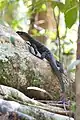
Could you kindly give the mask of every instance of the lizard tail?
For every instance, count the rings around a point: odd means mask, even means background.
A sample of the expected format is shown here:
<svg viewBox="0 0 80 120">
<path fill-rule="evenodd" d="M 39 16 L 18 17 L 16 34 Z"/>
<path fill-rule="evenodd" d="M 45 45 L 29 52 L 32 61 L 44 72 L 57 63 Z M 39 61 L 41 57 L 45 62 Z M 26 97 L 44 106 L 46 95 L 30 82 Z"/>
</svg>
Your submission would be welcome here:
<svg viewBox="0 0 80 120">
<path fill-rule="evenodd" d="M 65 91 L 64 84 L 62 76 L 62 74 L 58 69 L 56 64 L 52 55 L 51 54 L 51 58 L 48 58 L 49 63 L 52 69 L 55 73 L 59 80 L 61 87 L 63 93 Z"/>
</svg>

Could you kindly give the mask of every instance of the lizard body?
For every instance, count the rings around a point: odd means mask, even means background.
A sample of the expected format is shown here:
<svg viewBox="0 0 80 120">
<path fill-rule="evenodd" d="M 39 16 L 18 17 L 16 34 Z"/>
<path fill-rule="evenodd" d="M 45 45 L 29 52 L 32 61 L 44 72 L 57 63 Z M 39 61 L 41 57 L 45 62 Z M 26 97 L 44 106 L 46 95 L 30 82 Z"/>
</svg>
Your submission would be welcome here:
<svg viewBox="0 0 80 120">
<path fill-rule="evenodd" d="M 25 41 L 29 41 L 31 43 L 27 43 L 34 48 L 34 50 L 35 54 L 33 55 L 37 56 L 37 50 L 40 54 L 42 56 L 38 58 L 43 59 L 44 59 L 44 58 L 48 61 L 51 66 L 52 70 L 54 71 L 60 82 L 62 89 L 63 93 L 64 91 L 64 84 L 62 79 L 62 75 L 60 71 L 58 70 L 57 65 L 59 66 L 59 62 L 55 60 L 55 59 L 50 51 L 45 45 L 34 39 L 27 33 L 19 31 L 17 31 L 18 35 L 20 35 Z"/>
</svg>

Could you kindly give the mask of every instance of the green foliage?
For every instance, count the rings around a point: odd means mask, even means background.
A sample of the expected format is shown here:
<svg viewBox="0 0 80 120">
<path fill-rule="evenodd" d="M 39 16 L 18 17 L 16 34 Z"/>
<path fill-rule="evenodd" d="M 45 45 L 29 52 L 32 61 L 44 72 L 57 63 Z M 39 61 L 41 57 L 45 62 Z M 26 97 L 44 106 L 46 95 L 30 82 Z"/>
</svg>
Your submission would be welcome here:
<svg viewBox="0 0 80 120">
<path fill-rule="evenodd" d="M 56 32 L 51 31 L 47 30 L 45 31 L 45 35 L 49 36 L 51 40 L 55 40 L 56 38 Z"/>
<path fill-rule="evenodd" d="M 20 23 L 24 20 L 22 19 L 18 19 L 20 20 L 13 19 L 11 23 L 11 27 L 15 29 L 15 30 L 19 27 L 20 29 Z"/>
<path fill-rule="evenodd" d="M 0 11 L 4 9 L 5 8 L 7 7 L 5 6 L 9 6 L 7 5 L 20 1 L 18 0 L 0 0 Z"/>
<path fill-rule="evenodd" d="M 53 9 L 57 6 L 62 13 L 63 11 L 65 19 L 66 27 L 71 28 L 72 26 L 76 21 L 78 13 L 79 5 L 78 1 L 76 0 L 65 0 L 65 4 L 64 4 L 60 2 L 58 2 L 52 1 L 52 5 Z"/>
<path fill-rule="evenodd" d="M 31 0 L 27 1 L 29 0 L 23 0 L 24 2 L 24 6 L 25 4 L 28 9 L 28 13 L 26 14 L 31 15 L 34 13 L 37 13 L 42 11 L 46 11 L 47 9 L 47 4 L 50 3 L 51 4 L 53 9 L 57 6 L 61 12 L 65 13 L 64 14 L 66 26 L 69 28 L 71 28 L 74 23 L 76 22 L 77 14 L 79 7 L 79 2 L 76 0 L 65 0 L 65 4 L 61 2 L 50 0 L 34 0 L 32 3 L 31 2 Z M 4 10 L 6 8 L 10 9 L 9 10 L 8 14 L 11 12 L 12 15 L 12 10 L 16 9 L 15 8 L 14 5 L 17 3 L 19 3 L 19 0 L 0 0 L 0 11 Z M 28 4 L 29 3 L 31 3 L 32 4 Z M 15 25 L 14 23 L 13 25 Z"/>
<path fill-rule="evenodd" d="M 61 12 L 65 13 L 64 14 L 66 26 L 69 28 L 73 27 L 71 26 L 76 22 L 78 7 L 79 9 L 78 4 L 79 4 L 77 0 L 66 0 L 64 5 L 62 2 L 61 2 L 50 0 L 38 0 L 36 1 L 31 5 L 29 7 L 32 12 L 32 14 L 35 13 L 42 12 L 40 11 L 45 11 L 47 8 L 47 3 L 51 3 L 53 9 L 57 6 Z"/>
<path fill-rule="evenodd" d="M 65 10 L 65 4 L 64 4 L 61 2 L 56 1 L 52 1 L 52 7 L 53 9 L 57 6 L 61 12 L 64 12 Z"/>
<path fill-rule="evenodd" d="M 67 27 L 70 28 L 71 28 L 74 23 L 75 23 L 77 16 L 77 6 L 73 6 L 73 8 L 71 8 L 65 12 L 65 22 Z"/>
<path fill-rule="evenodd" d="M 44 11 L 46 11 L 47 8 L 46 3 L 45 1 L 47 0 L 43 1 L 45 0 L 38 0 L 34 2 L 33 1 L 31 5 L 27 6 L 29 9 L 28 13 L 30 13 L 27 15 L 31 16 L 33 14 L 38 13 Z"/>
<path fill-rule="evenodd" d="M 0 11 L 4 9 L 6 6 L 7 4 L 8 6 L 8 0 L 0 0 Z"/>
</svg>

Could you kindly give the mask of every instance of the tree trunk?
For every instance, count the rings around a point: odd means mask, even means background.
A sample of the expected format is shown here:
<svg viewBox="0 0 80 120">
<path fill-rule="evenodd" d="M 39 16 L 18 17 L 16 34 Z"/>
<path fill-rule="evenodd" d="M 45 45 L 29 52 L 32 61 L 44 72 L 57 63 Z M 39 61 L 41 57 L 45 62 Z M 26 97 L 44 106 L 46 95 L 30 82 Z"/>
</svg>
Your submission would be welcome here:
<svg viewBox="0 0 80 120">
<path fill-rule="evenodd" d="M 59 93 L 61 88 L 60 89 L 60 84 L 58 79 L 54 72 L 51 68 L 47 61 L 42 60 L 32 55 L 28 50 L 28 46 L 23 39 L 22 39 L 13 31 L 10 28 L 0 25 L 0 83 L 6 85 L 11 86 L 20 90 L 21 91 L 26 94 L 27 87 L 32 86 L 34 86 L 42 88 L 49 92 L 53 97 L 54 99 L 56 96 L 59 97 Z M 16 44 L 13 44 L 14 43 Z"/>
<path fill-rule="evenodd" d="M 80 63 L 78 66 L 77 64 L 76 71 L 76 120 L 80 120 Z M 80 4 L 79 7 L 79 21 L 78 34 L 77 47 L 77 60 L 80 60 Z"/>
<path fill-rule="evenodd" d="M 50 3 L 47 3 L 47 10 L 45 11 L 40 12 L 36 14 L 34 14 L 32 15 L 31 24 L 32 27 L 30 27 L 29 31 L 30 33 L 33 33 L 31 32 L 30 31 L 32 31 L 33 28 L 34 30 L 34 25 L 33 25 L 34 23 L 37 27 L 36 28 L 39 32 L 41 29 L 48 30 L 50 31 L 48 32 L 52 31 L 50 32 L 54 31 L 52 32 L 56 31 L 56 24 L 53 13 L 53 10 Z M 50 39 L 49 41 L 48 38 L 46 36 L 42 35 L 38 36 L 36 36 L 36 39 L 40 40 L 41 42 L 47 45 L 50 43 Z M 48 39 L 48 43 L 47 41 Z"/>
</svg>

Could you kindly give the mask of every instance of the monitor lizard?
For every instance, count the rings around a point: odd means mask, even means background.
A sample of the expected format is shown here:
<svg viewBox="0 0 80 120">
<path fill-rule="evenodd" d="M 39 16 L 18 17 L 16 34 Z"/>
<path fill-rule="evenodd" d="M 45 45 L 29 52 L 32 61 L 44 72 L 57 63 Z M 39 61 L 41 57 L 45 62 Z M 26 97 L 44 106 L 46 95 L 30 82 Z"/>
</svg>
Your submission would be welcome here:
<svg viewBox="0 0 80 120">
<path fill-rule="evenodd" d="M 63 93 L 65 91 L 64 87 L 64 83 L 62 77 L 62 73 L 59 71 L 57 67 L 61 65 L 60 64 L 58 61 L 56 61 L 53 55 L 49 49 L 43 44 L 36 40 L 27 33 L 25 32 L 19 31 L 15 32 L 19 35 L 21 36 L 19 37 L 22 37 L 26 42 L 29 41 L 29 43 L 28 44 L 34 48 L 34 50 L 35 54 L 32 53 L 30 49 L 30 51 L 32 54 L 40 58 L 40 59 L 44 59 L 45 58 L 49 63 L 52 69 L 55 73 L 59 80 L 62 90 Z M 41 57 L 37 56 L 38 51 L 40 53 Z"/>
</svg>

